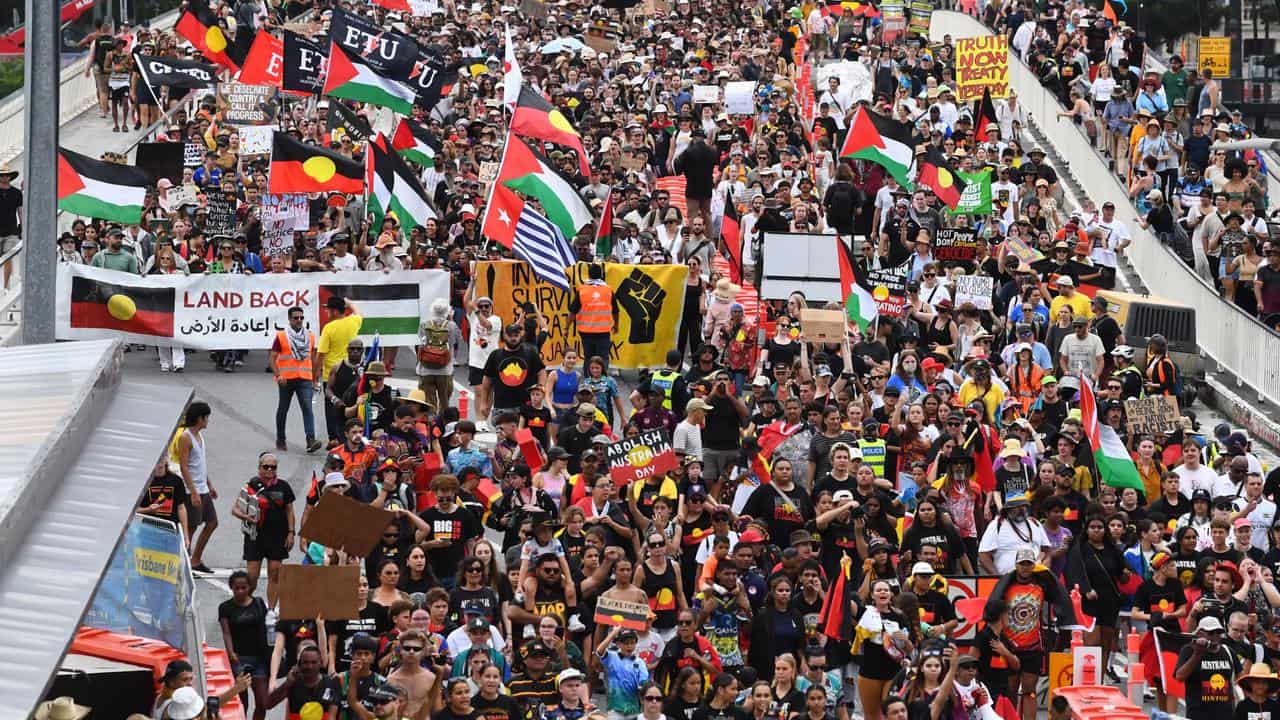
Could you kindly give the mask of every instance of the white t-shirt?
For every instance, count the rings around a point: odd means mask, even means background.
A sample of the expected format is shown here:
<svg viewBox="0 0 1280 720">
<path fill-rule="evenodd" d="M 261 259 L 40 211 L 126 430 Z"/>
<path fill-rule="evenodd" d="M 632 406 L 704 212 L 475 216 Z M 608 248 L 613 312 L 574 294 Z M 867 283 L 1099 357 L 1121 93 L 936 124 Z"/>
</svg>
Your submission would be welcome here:
<svg viewBox="0 0 1280 720">
<path fill-rule="evenodd" d="M 348 252 L 341 256 L 335 255 L 332 259 L 334 270 L 339 272 L 346 271 L 355 271 L 359 269 L 359 263 L 355 255 Z"/>
<path fill-rule="evenodd" d="M 1189 499 L 1195 490 L 1206 490 L 1215 498 L 1221 495 L 1234 495 L 1235 491 L 1234 485 L 1227 483 L 1226 487 L 1219 483 L 1219 475 L 1209 468 L 1203 465 L 1198 466 L 1194 471 L 1183 465 L 1172 469 L 1173 473 L 1177 474 L 1180 480 L 1180 492 Z"/>
<path fill-rule="evenodd" d="M 485 325 L 478 314 L 472 314 L 469 319 L 470 323 L 469 348 L 468 365 L 483 370 L 489 356 L 498 346 L 502 323 L 501 318 L 496 315 L 490 315 L 487 331 Z"/>
<path fill-rule="evenodd" d="M 1099 218 L 1092 223 L 1088 229 L 1091 233 L 1094 229 L 1102 229 L 1101 236 L 1096 247 L 1091 250 L 1090 258 L 1098 265 L 1113 268 L 1117 267 L 1117 250 L 1123 242 L 1130 239 L 1131 236 L 1126 224 L 1117 219 L 1107 222 Z"/>
<path fill-rule="evenodd" d="M 1277 508 L 1275 503 L 1260 497 L 1257 507 L 1246 516 L 1252 524 L 1251 544 L 1265 552 L 1269 550 L 1269 530 L 1275 518 Z M 1242 496 L 1236 498 L 1233 503 L 1233 507 L 1236 512 L 1242 511 L 1248 504 L 1248 500 Z"/>
<path fill-rule="evenodd" d="M 993 561 L 997 574 L 1006 574 L 1015 570 L 1015 560 L 1018 550 L 1031 549 L 1038 554 L 1051 546 L 1043 527 L 1037 522 L 1029 521 L 1015 529 L 1013 522 L 1003 518 L 988 525 L 979 544 L 979 552 L 992 552 Z"/>
</svg>

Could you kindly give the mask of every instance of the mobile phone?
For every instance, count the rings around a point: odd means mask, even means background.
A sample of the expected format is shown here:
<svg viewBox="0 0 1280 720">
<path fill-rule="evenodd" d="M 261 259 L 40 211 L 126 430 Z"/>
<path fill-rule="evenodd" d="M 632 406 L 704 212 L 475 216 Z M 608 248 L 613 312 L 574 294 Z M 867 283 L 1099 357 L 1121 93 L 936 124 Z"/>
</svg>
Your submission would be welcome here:
<svg viewBox="0 0 1280 720">
<path fill-rule="evenodd" d="M 218 697 L 212 695 L 207 697 L 205 707 L 206 705 L 206 718 L 217 719 L 220 715 L 220 701 Z"/>
</svg>

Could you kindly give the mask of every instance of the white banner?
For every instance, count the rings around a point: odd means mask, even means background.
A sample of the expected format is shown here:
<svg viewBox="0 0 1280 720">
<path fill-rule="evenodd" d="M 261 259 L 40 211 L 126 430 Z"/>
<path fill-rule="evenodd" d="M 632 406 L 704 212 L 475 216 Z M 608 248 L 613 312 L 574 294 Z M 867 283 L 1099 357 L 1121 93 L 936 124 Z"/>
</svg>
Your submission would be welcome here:
<svg viewBox="0 0 1280 720">
<path fill-rule="evenodd" d="M 756 110 L 755 98 L 754 94 L 756 85 L 754 81 L 727 82 L 724 94 L 726 112 L 730 114 L 753 115 Z"/>
<path fill-rule="evenodd" d="M 377 332 L 384 346 L 410 346 L 416 344 L 418 326 L 434 299 L 449 299 L 450 275 L 442 270 L 244 275 L 229 274 L 140 276 L 82 265 L 62 264 L 58 269 L 56 312 L 56 337 L 61 340 L 120 338 L 126 342 L 179 345 L 200 350 L 269 349 L 278 332 L 286 327 L 289 307 L 302 308 L 307 326 L 319 336 L 325 300 L 334 295 L 350 300 L 364 319 L 360 337 L 369 343 Z"/>
</svg>

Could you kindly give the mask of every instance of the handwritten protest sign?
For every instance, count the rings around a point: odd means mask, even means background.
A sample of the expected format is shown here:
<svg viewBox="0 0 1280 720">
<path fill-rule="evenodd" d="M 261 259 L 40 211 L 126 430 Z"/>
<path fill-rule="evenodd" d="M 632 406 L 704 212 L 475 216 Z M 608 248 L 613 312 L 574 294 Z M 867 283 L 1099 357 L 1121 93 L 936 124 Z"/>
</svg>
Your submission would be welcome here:
<svg viewBox="0 0 1280 720">
<path fill-rule="evenodd" d="M 962 103 L 982 98 L 985 87 L 990 89 L 992 98 L 1007 98 L 1009 86 L 1009 57 L 1007 36 L 998 34 L 968 38 L 959 38 L 955 40 L 956 59 L 957 101 Z"/>
<path fill-rule="evenodd" d="M 208 213 L 204 230 L 211 237 L 219 235 L 230 235 L 234 233 L 236 226 L 236 217 L 237 198 L 234 192 L 215 191 L 206 193 L 206 208 Z"/>
<path fill-rule="evenodd" d="M 876 303 L 879 314 L 888 317 L 900 317 L 905 313 L 906 295 L 906 280 L 909 273 L 911 261 L 909 260 L 896 267 L 873 270 L 868 273 L 868 284 L 871 288 L 872 296 Z"/>
<path fill-rule="evenodd" d="M 374 291 L 381 299 L 396 300 L 381 307 L 361 306 L 366 332 L 360 339 L 372 343 L 374 329 L 381 328 L 381 342 L 390 347 L 416 344 L 419 318 L 427 314 L 434 299 L 449 299 L 449 273 L 442 270 L 367 272 L 240 275 L 227 273 L 141 276 L 66 262 L 58 267 L 55 325 L 57 339 L 77 340 L 119 338 L 125 342 L 154 343 L 159 339 L 187 348 L 206 350 L 269 349 L 278 331 L 288 326 L 287 309 L 296 306 L 303 310 L 305 326 L 318 333 L 322 328 L 321 311 L 328 296 L 357 297 Z M 98 309 L 110 300 L 113 307 L 133 310 L 122 319 Z M 674 329 L 663 341 L 662 355 L 674 343 Z M 676 322 L 684 296 L 676 294 Z M 679 273 L 678 283 L 684 283 L 684 273 Z"/>
<path fill-rule="evenodd" d="M 676 330 L 680 321 L 688 268 L 684 265 L 641 265 L 605 263 L 605 282 L 613 289 L 618 312 L 612 334 L 611 367 L 632 368 L 662 364 L 668 350 L 674 346 Z M 532 303 L 547 321 L 549 338 L 542 348 L 544 362 L 557 362 L 568 348 L 581 348 L 573 314 L 569 312 L 570 294 L 534 276 L 530 266 L 522 262 L 484 262 L 478 263 L 474 277 L 478 295 L 493 298 L 495 315 L 517 321 L 525 303 Z M 570 285 L 576 287 L 586 281 L 586 264 L 580 263 L 568 269 Z"/>
<path fill-rule="evenodd" d="M 241 155 L 254 155 L 269 154 L 272 149 L 272 138 L 274 129 L 270 126 L 247 126 L 239 129 Z"/>
<path fill-rule="evenodd" d="M 648 628 L 648 615 L 650 608 L 647 603 L 636 603 L 602 596 L 597 601 L 594 619 L 598 625 L 617 626 L 642 632 Z M 661 602 L 661 593 L 671 594 L 670 590 L 664 589 L 659 592 L 659 602 Z"/>
<path fill-rule="evenodd" d="M 1177 399 L 1172 396 L 1156 395 L 1138 399 L 1125 400 L 1126 425 L 1130 435 L 1157 435 L 1162 433 L 1177 431 L 1180 427 L 1180 411 Z"/>
<path fill-rule="evenodd" d="M 197 143 L 186 143 L 184 146 L 184 152 L 183 163 L 184 167 L 196 167 L 202 164 L 205 150 L 201 144 Z"/>
<path fill-rule="evenodd" d="M 977 238 L 975 230 L 966 228 L 943 228 L 938 230 L 933 249 L 933 257 L 940 262 L 970 262 L 975 259 L 977 252 Z"/>
<path fill-rule="evenodd" d="M 756 83 L 752 81 L 737 81 L 727 83 L 725 87 L 725 109 L 728 114 L 752 115 L 755 111 L 755 89 Z"/>
<path fill-rule="evenodd" d="M 715 104 L 719 102 L 719 96 L 720 88 L 716 85 L 694 85 L 693 102 L 696 104 Z"/>
<path fill-rule="evenodd" d="M 357 595 L 360 573 L 360 565 L 342 565 L 328 566 L 287 564 L 281 567 L 279 576 L 280 596 L 279 618 L 283 620 L 311 620 L 321 615 L 326 620 L 354 619 L 360 616 Z"/>
<path fill-rule="evenodd" d="M 676 467 L 678 461 L 665 429 L 655 429 L 615 442 L 605 450 L 611 478 L 620 485 L 662 474 Z"/>
<path fill-rule="evenodd" d="M 955 305 L 958 307 L 968 303 L 981 310 L 992 310 L 992 299 L 994 291 L 994 278 L 988 276 L 972 275 L 960 275 L 955 278 Z"/>
<path fill-rule="evenodd" d="M 236 125 L 265 125 L 274 121 L 278 105 L 275 101 L 276 89 L 270 86 L 254 85 L 232 82 L 218 84 L 217 105 L 224 114 L 224 120 L 228 123 Z"/>
<path fill-rule="evenodd" d="M 188 205 L 199 205 L 199 190 L 197 186 L 193 184 L 177 186 L 168 189 L 166 196 L 168 206 L 175 209 Z"/>
</svg>

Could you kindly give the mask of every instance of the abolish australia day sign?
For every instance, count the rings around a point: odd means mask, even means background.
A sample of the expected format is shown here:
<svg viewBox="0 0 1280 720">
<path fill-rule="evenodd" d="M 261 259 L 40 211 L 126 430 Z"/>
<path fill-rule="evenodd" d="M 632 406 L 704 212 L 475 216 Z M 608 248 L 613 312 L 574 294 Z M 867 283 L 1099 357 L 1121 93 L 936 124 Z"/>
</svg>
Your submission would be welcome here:
<svg viewBox="0 0 1280 720">
<path fill-rule="evenodd" d="M 666 431 L 662 429 L 645 431 L 638 435 L 615 442 L 607 448 L 607 457 L 611 479 L 620 485 L 647 478 L 670 471 L 677 465 L 677 459 Z"/>
</svg>

